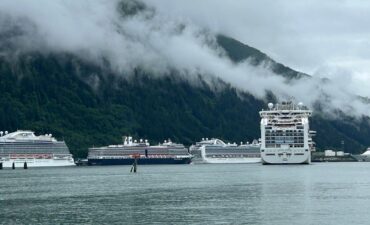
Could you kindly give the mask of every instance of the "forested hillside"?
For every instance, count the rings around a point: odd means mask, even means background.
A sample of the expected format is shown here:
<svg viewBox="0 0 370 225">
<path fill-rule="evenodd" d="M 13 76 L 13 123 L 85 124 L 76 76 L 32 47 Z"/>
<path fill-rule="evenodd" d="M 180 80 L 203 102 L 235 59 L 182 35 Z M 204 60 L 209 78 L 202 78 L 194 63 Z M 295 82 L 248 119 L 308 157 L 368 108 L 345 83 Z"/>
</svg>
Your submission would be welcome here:
<svg viewBox="0 0 370 225">
<path fill-rule="evenodd" d="M 121 136 L 130 134 L 138 138 L 145 138 L 155 143 L 167 138 L 189 145 L 204 137 L 218 137 L 232 142 L 249 141 L 260 136 L 258 111 L 268 102 L 259 100 L 249 94 L 238 91 L 226 83 L 216 80 L 222 88 L 215 90 L 200 78 L 195 85 L 173 73 L 162 77 L 154 76 L 137 69 L 134 75 L 126 76 L 95 66 L 69 54 L 42 54 L 34 52 L 10 57 L 1 56 L 0 61 L 0 126 L 1 130 L 29 129 L 41 133 L 51 133 L 58 138 L 66 141 L 75 157 L 85 157 L 89 146 L 99 146 L 121 142 Z M 360 152 L 369 144 L 370 126 L 367 119 L 360 121 L 349 118 L 332 120 L 322 116 L 317 111 L 312 119 L 312 129 L 317 130 L 318 135 L 316 139 L 318 148 L 341 147 L 341 140 L 345 141 L 346 151 Z M 225 36 L 219 36 L 218 42 L 235 62 L 251 57 L 257 65 L 267 55 Z M 276 64 L 276 73 L 292 78 L 306 76 L 280 64 Z"/>
</svg>

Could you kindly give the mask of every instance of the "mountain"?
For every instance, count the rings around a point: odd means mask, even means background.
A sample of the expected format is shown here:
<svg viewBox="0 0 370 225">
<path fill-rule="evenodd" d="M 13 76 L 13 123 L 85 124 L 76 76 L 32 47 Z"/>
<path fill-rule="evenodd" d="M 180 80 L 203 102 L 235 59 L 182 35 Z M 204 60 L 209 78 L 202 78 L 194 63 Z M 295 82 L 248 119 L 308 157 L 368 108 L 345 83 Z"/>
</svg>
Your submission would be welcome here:
<svg viewBox="0 0 370 225">
<path fill-rule="evenodd" d="M 167 138 L 189 145 L 205 137 L 218 137 L 232 142 L 249 141 L 260 136 L 258 111 L 266 106 L 266 102 L 256 98 L 248 93 L 239 91 L 222 81 L 216 80 L 222 88 L 216 91 L 200 77 L 196 84 L 177 76 L 176 72 L 162 77 L 154 76 L 138 69 L 130 76 L 123 76 L 85 61 L 71 54 L 44 54 L 33 52 L 10 56 L 0 55 L 0 115 L 0 130 L 30 129 L 40 133 L 51 133 L 58 138 L 65 140 L 75 157 L 86 157 L 88 147 L 120 143 L 122 135 L 131 135 L 135 137 L 148 139 L 155 143 Z M 344 116 L 339 119 L 331 119 L 317 112 L 312 119 L 312 129 L 317 130 L 316 142 L 319 149 L 332 148 L 341 148 L 341 140 L 345 142 L 345 150 L 351 152 L 362 152 L 369 144 L 370 127 L 368 118 L 357 119 Z M 216 40 L 235 64 L 246 59 L 251 60 L 256 65 L 267 59 L 276 73 L 291 79 L 298 79 L 305 75 L 276 62 L 263 53 L 226 36 L 219 35 Z"/>
<path fill-rule="evenodd" d="M 316 130 L 318 135 L 314 139 L 317 144 L 319 150 L 330 149 L 343 149 L 348 152 L 355 153 L 362 153 L 366 147 L 370 145 L 368 138 L 370 134 L 370 121 L 369 117 L 356 118 L 340 113 L 332 118 L 329 117 L 321 113 L 319 107 L 314 110 L 313 116 L 311 119 L 311 129 Z M 311 76 L 296 71 L 275 61 L 268 56 L 257 49 L 244 44 L 230 37 L 223 35 L 218 35 L 217 40 L 219 44 L 225 51 L 231 60 L 237 63 L 248 60 L 253 64 L 257 66 L 263 63 L 268 62 L 275 73 L 289 79 L 298 79 Z M 360 97 L 364 102 L 368 102 L 367 98 Z M 341 144 L 343 141 L 344 145 Z"/>
<path fill-rule="evenodd" d="M 234 39 L 221 34 L 217 36 L 217 42 L 226 52 L 229 58 L 236 63 L 241 62 L 245 60 L 249 60 L 251 64 L 257 66 L 263 63 L 267 63 L 271 66 L 271 70 L 275 73 L 283 76 L 289 79 L 297 79 L 305 77 L 310 77 L 309 75 L 296 71 L 282 64 L 277 62 L 268 56 L 257 49 L 253 48 Z"/>
</svg>

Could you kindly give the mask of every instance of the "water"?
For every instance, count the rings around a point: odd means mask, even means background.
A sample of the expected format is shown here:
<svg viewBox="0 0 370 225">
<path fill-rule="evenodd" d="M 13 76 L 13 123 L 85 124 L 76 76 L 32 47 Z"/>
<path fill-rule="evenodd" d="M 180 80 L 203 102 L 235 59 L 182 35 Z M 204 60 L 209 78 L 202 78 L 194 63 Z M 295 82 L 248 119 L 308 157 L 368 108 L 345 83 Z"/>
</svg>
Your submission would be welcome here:
<svg viewBox="0 0 370 225">
<path fill-rule="evenodd" d="M 5 224 L 267 224 L 336 224 L 370 224 L 370 163 L 319 163 L 310 165 L 284 166 L 264 166 L 256 164 L 220 165 L 204 165 L 140 166 L 138 174 L 129 174 L 130 166 L 51 168 L 31 168 L 27 170 L 20 169 L 12 170 L 8 169 L 0 170 L 0 223 Z"/>
</svg>

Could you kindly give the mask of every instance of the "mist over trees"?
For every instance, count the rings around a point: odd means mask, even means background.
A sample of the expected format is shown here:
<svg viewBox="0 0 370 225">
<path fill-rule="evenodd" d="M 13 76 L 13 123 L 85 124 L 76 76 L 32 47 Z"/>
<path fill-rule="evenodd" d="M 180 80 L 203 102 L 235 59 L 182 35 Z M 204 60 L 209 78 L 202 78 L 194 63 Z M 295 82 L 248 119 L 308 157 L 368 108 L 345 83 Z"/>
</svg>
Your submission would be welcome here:
<svg viewBox="0 0 370 225">
<path fill-rule="evenodd" d="M 205 137 L 216 137 L 232 142 L 251 141 L 260 137 L 259 120 L 259 110 L 266 107 L 267 102 L 274 99 L 273 95 L 263 100 L 258 99 L 248 92 L 243 92 L 220 80 L 212 80 L 219 85 L 217 89 L 199 76 L 196 84 L 180 76 L 174 71 L 169 75 L 157 77 L 138 69 L 130 76 L 118 76 L 112 72 L 68 54 L 40 54 L 35 52 L 18 56 L 16 60 L 0 57 L 0 107 L 0 126 L 3 130 L 30 129 L 40 134 L 51 133 L 59 139 L 64 139 L 75 157 L 86 157 L 88 147 L 122 143 L 121 136 L 126 135 L 148 139 L 154 144 L 168 138 L 189 145 Z M 345 150 L 349 152 L 362 152 L 369 143 L 370 128 L 368 117 L 360 119 L 342 115 L 340 119 L 329 118 L 317 110 L 311 120 L 311 129 L 317 130 L 316 142 L 319 150 L 326 148 L 341 148 L 341 141 L 345 140 Z M 236 40 L 228 39 L 227 45 L 221 45 L 227 50 L 240 45 Z M 239 51 L 252 53 L 248 57 L 254 57 L 254 49 L 244 45 Z M 288 74 L 300 74 L 287 67 Z M 235 58 L 233 51 L 228 51 Z"/>
</svg>

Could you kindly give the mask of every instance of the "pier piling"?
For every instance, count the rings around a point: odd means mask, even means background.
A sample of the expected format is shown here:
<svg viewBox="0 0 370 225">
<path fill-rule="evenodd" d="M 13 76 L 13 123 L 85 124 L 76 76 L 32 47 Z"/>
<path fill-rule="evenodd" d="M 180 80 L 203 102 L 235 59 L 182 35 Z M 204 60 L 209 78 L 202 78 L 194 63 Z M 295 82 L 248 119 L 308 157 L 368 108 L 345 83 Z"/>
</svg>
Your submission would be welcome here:
<svg viewBox="0 0 370 225">
<path fill-rule="evenodd" d="M 15 163 L 13 161 L 12 165 L 12 169 L 15 169 Z"/>
<path fill-rule="evenodd" d="M 130 172 L 132 172 L 136 173 L 137 171 L 137 162 L 138 158 L 136 157 L 134 157 L 134 162 L 131 168 Z"/>
<path fill-rule="evenodd" d="M 27 162 L 24 162 L 24 169 L 28 169 Z"/>
<path fill-rule="evenodd" d="M 138 172 L 137 171 L 137 158 L 135 158 L 134 163 L 134 173 Z"/>
</svg>

